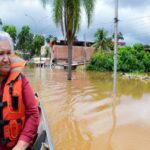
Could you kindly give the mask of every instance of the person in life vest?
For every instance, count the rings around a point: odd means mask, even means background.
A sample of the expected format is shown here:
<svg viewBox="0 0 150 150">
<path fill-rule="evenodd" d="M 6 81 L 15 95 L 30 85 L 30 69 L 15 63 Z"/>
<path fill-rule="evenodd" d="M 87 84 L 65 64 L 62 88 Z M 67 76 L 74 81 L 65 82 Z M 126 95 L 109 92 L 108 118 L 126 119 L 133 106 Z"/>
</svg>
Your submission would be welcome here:
<svg viewBox="0 0 150 150">
<path fill-rule="evenodd" d="M 25 64 L 25 61 L 18 57 L 13 54 L 13 43 L 11 38 L 8 33 L 0 31 L 0 36 L 0 150 L 25 150 L 30 149 L 31 145 L 32 145 L 36 135 L 38 126 L 39 124 L 39 114 L 38 107 L 35 101 L 34 94 L 34 93 L 28 81 L 23 73 L 21 73 L 21 68 L 23 68 Z"/>
</svg>

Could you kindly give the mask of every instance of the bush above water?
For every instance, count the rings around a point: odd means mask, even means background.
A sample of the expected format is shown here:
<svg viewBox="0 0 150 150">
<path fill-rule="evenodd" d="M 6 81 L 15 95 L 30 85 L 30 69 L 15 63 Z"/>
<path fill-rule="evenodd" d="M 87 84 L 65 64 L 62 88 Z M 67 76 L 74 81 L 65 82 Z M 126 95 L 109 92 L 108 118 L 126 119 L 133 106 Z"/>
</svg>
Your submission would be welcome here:
<svg viewBox="0 0 150 150">
<path fill-rule="evenodd" d="M 86 69 L 89 70 L 104 71 L 112 71 L 113 69 L 113 55 L 112 53 L 100 52 L 102 53 L 98 52 L 94 54 L 91 58 L 89 64 L 88 64 Z"/>
<path fill-rule="evenodd" d="M 135 44 L 133 47 L 129 46 L 123 47 L 118 49 L 118 59 L 117 57 L 118 62 L 117 67 L 118 67 L 118 71 L 123 72 L 150 72 L 150 53 L 145 51 L 143 45 L 141 44 Z M 89 63 L 86 68 L 87 70 L 104 71 L 104 72 L 109 71 L 113 71 L 113 52 L 96 52 L 91 58 Z"/>
</svg>

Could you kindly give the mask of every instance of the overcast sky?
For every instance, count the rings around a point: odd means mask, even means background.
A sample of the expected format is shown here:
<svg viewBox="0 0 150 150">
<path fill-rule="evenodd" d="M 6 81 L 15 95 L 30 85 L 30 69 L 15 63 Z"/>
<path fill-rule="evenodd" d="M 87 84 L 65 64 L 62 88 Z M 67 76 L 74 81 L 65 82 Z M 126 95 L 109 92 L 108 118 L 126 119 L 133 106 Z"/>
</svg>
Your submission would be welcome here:
<svg viewBox="0 0 150 150">
<path fill-rule="evenodd" d="M 52 18 L 52 0 L 50 0 L 49 4 L 44 9 L 40 0 L 0 0 L 0 17 L 4 25 L 16 25 L 18 33 L 23 25 L 27 25 L 31 26 L 31 32 L 35 33 L 39 33 L 47 35 L 51 34 L 58 37 L 59 40 L 63 38 L 60 28 L 56 28 Z M 124 41 L 128 44 L 132 44 L 137 42 L 141 42 L 145 44 L 150 44 L 150 0 L 119 0 L 119 32 L 122 32 L 124 36 Z M 93 14 L 91 26 L 87 29 L 87 22 L 85 14 L 84 9 L 83 9 L 81 16 L 82 17 L 80 26 L 80 30 L 77 35 L 78 40 L 84 40 L 84 34 L 86 34 L 87 41 L 94 41 L 94 34 L 98 28 L 102 27 L 106 29 L 110 35 L 114 32 L 114 26 L 113 22 L 114 14 L 114 4 L 115 0 L 96 0 L 95 4 L 95 8 Z"/>
</svg>

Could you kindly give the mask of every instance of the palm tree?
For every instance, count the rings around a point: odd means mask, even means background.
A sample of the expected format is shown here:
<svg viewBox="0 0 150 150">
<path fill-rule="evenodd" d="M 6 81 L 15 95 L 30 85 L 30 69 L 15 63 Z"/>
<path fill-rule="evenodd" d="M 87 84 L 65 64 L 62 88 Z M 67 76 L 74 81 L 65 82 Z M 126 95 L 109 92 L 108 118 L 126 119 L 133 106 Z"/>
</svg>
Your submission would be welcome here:
<svg viewBox="0 0 150 150">
<path fill-rule="evenodd" d="M 124 40 L 124 38 L 122 32 L 119 32 L 117 36 L 118 42 L 120 40 Z M 113 33 L 112 38 L 114 38 L 114 34 Z"/>
<path fill-rule="evenodd" d="M 67 79 L 70 80 L 72 79 L 72 73 L 71 69 L 72 59 L 72 46 L 74 38 L 74 37 L 76 33 L 79 29 L 80 22 L 81 18 L 80 13 L 81 15 L 81 6 L 84 6 L 85 10 L 85 11 L 87 15 L 88 26 L 90 25 L 91 21 L 92 14 L 94 7 L 94 1 L 96 0 L 54 0 L 54 4 L 53 2 L 54 7 L 53 14 L 54 18 L 54 22 L 55 22 L 57 26 L 61 26 L 62 32 L 65 37 L 67 41 L 68 47 L 68 72 Z M 44 4 L 45 1 L 46 0 L 42 0 Z"/>
<path fill-rule="evenodd" d="M 121 39 L 119 40 L 124 40 L 123 34 L 120 32 L 118 34 L 118 40 Z"/>
<path fill-rule="evenodd" d="M 98 51 L 110 50 L 110 46 L 109 46 L 111 42 L 112 39 L 107 37 L 108 36 L 108 32 L 103 29 L 105 28 L 99 28 L 94 35 L 95 39 L 95 42 L 93 46 L 97 52 Z"/>
<path fill-rule="evenodd" d="M 48 44 L 53 37 L 53 35 L 49 34 L 51 35 L 48 35 L 47 39 L 46 37 L 46 41 Z"/>
</svg>

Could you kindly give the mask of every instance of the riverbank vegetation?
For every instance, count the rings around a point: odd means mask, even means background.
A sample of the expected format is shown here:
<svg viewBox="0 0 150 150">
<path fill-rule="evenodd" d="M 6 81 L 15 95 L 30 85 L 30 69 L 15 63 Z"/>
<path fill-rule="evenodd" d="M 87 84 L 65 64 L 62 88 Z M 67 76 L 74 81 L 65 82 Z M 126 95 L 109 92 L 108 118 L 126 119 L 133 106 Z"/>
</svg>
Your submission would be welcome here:
<svg viewBox="0 0 150 150">
<path fill-rule="evenodd" d="M 125 46 L 125 42 L 120 42 L 120 40 L 124 40 L 123 34 L 120 31 L 118 34 L 118 42 L 117 63 L 117 68 L 119 72 L 123 72 L 139 73 L 150 72 L 150 52 L 146 51 L 146 50 L 150 48 L 148 45 L 143 45 L 139 43 L 135 44 L 132 46 Z M 93 46 L 93 47 L 95 51 L 88 64 L 86 67 L 86 70 L 98 71 L 105 72 L 109 72 L 113 71 L 114 59 L 113 61 L 114 51 L 114 43 L 113 41 L 114 37 L 114 33 L 112 36 L 108 34 L 108 32 L 103 28 L 98 28 L 94 35 L 95 39 Z"/>
<path fill-rule="evenodd" d="M 145 51 L 144 46 L 141 44 L 136 44 L 132 46 L 128 46 L 120 47 L 118 49 L 118 64 L 117 64 L 119 73 L 120 72 L 150 72 L 150 53 Z M 109 71 L 113 71 L 113 51 L 109 50 L 111 51 L 96 51 L 92 57 L 91 58 L 88 65 L 87 65 L 86 69 L 89 70 L 101 71 L 101 72 L 105 71 L 105 72 Z"/>
</svg>

